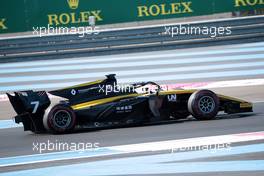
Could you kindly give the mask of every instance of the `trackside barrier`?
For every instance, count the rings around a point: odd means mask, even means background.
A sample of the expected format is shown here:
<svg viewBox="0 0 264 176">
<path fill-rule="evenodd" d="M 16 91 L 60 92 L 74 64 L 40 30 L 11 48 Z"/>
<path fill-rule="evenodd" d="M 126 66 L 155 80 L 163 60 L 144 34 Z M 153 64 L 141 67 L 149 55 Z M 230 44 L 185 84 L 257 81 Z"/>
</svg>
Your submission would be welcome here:
<svg viewBox="0 0 264 176">
<path fill-rule="evenodd" d="M 138 51 L 146 51 L 168 49 L 182 48 L 200 46 L 205 46 L 221 44 L 231 44 L 245 42 L 249 42 L 264 41 L 264 16 L 260 16 L 256 17 L 252 17 L 233 19 L 217 20 L 219 21 L 200 22 L 189 24 L 181 24 L 181 27 L 196 27 L 200 28 L 207 27 L 219 27 L 230 28 L 231 33 L 227 35 L 218 35 L 213 38 L 210 34 L 206 35 L 188 34 L 190 35 L 174 35 L 172 38 L 172 30 L 176 27 L 180 28 L 180 24 L 177 24 L 165 26 L 156 26 L 141 28 L 127 29 L 123 29 L 107 31 L 101 31 L 97 34 L 86 35 L 81 38 L 79 34 L 71 35 L 56 35 L 41 37 L 37 36 L 31 37 L 4 39 L 0 40 L 0 62 L 23 61 L 28 60 L 61 58 L 87 56 L 107 54 L 114 54 Z"/>
</svg>

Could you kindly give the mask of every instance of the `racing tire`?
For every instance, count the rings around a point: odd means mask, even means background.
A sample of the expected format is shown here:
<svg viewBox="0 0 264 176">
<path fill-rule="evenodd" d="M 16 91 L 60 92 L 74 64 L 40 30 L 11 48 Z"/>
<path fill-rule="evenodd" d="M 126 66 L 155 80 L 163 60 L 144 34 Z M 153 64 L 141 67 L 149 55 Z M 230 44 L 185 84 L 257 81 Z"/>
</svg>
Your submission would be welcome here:
<svg viewBox="0 0 264 176">
<path fill-rule="evenodd" d="M 76 123 L 76 115 L 72 108 L 65 104 L 57 104 L 53 106 L 50 106 L 45 112 L 43 119 L 43 124 L 46 130 L 51 132 L 54 133 L 59 134 L 71 132 L 74 128 Z"/>
<path fill-rule="evenodd" d="M 218 112 L 219 106 L 219 99 L 217 95 L 213 92 L 209 90 L 200 90 L 195 92 L 189 97 L 188 104 L 188 110 L 191 114 L 194 117 L 198 120 L 209 120 L 214 119 Z"/>
</svg>

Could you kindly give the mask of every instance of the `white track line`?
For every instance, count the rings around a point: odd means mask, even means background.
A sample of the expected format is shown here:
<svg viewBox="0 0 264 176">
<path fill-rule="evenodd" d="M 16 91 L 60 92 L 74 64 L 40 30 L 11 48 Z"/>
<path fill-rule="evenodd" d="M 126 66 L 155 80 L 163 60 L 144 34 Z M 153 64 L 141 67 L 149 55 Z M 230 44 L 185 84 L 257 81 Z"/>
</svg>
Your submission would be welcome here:
<svg viewBox="0 0 264 176">
<path fill-rule="evenodd" d="M 38 61 L 23 62 L 13 63 L 4 63 L 0 65 L 0 68 L 11 68 L 36 67 L 53 66 L 57 65 L 59 66 L 63 65 L 82 64 L 89 64 L 111 62 L 116 61 L 125 62 L 123 61 L 138 60 L 150 60 L 162 58 L 170 58 L 185 57 L 202 56 L 202 55 L 229 54 L 233 53 L 240 54 L 246 52 L 258 52 L 263 51 L 263 47 L 256 47 L 254 48 L 229 48 L 216 50 L 202 51 L 190 51 L 186 52 L 185 50 L 181 51 L 182 50 L 171 50 L 170 52 L 166 51 L 162 51 L 149 53 L 142 53 L 139 55 L 128 54 L 126 55 L 102 56 L 96 57 L 85 57 L 72 59 L 54 60 L 45 60 L 40 62 Z"/>
<path fill-rule="evenodd" d="M 221 144 L 228 143 L 232 146 L 233 143 L 253 141 L 264 140 L 264 131 L 258 132 L 244 133 L 224 135 L 205 137 L 192 138 L 184 139 L 172 140 L 153 142 L 133 144 L 116 146 L 106 147 L 100 148 L 94 151 L 91 150 L 87 151 L 83 151 L 83 154 L 80 154 L 80 151 L 72 151 L 56 152 L 44 154 L 40 154 L 19 156 L 12 157 L 0 158 L 0 167 L 24 165 L 36 163 L 40 163 L 54 161 L 73 159 L 88 158 L 102 156 L 107 156 L 119 154 L 140 152 L 144 152 L 163 151 L 176 149 L 178 148 L 209 145 L 216 144 Z M 106 152 L 99 152 L 102 151 L 108 151 Z"/>
<path fill-rule="evenodd" d="M 225 81 L 209 82 L 183 83 L 174 84 L 160 85 L 163 87 L 170 89 L 180 88 L 189 89 L 201 89 L 220 88 L 237 87 L 256 86 L 264 85 L 264 79 L 247 79 L 245 80 L 235 80 Z M 0 97 L 0 102 L 7 101 L 8 101 L 8 99 L 7 95 L 3 94 L 1 94 Z M 49 94 L 49 96 L 51 99 L 55 97 Z"/>
<path fill-rule="evenodd" d="M 225 135 L 215 136 L 205 137 L 193 138 L 176 140 L 172 140 L 156 142 L 152 142 L 136 144 L 132 144 L 119 146 L 107 147 L 111 149 L 123 151 L 131 153 L 132 152 L 141 152 L 156 151 L 169 150 L 178 148 L 189 147 L 207 145 L 214 144 L 235 143 L 242 142 L 259 140 L 263 140 L 264 138 L 264 131 L 259 131 L 261 132 L 244 133 L 236 134 Z"/>
</svg>

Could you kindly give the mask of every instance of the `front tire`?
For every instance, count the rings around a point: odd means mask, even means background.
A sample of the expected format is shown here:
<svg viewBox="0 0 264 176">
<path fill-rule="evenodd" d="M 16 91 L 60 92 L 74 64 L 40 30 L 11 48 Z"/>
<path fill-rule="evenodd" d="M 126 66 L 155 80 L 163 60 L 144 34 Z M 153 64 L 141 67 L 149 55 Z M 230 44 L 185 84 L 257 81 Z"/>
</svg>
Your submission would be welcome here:
<svg viewBox="0 0 264 176">
<path fill-rule="evenodd" d="M 194 92 L 190 97 L 188 101 L 188 109 L 189 111 L 196 119 L 201 120 L 209 120 L 213 119 L 217 115 L 219 107 L 219 99 L 217 95 L 213 92 L 209 90 L 201 90 Z"/>
<path fill-rule="evenodd" d="M 76 122 L 76 116 L 72 108 L 65 104 L 56 104 L 58 105 L 51 106 L 46 110 L 44 115 L 43 122 L 45 129 L 54 133 L 65 133 L 70 132 L 74 129 Z"/>
</svg>

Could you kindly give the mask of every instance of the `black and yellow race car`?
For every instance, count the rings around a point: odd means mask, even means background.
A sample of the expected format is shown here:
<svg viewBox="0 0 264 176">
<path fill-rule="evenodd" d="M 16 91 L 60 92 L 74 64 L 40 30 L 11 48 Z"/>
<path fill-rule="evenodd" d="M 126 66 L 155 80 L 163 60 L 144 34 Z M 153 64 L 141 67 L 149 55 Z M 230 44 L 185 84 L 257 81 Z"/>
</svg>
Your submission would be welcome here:
<svg viewBox="0 0 264 176">
<path fill-rule="evenodd" d="M 118 85 L 114 74 L 106 75 L 105 79 L 47 92 L 43 91 L 28 91 L 14 92 L 14 94 L 7 93 L 10 101 L 17 114 L 14 118 L 16 123 L 22 122 L 25 130 L 29 130 L 36 133 L 46 132 L 59 133 L 67 133 L 76 129 L 91 128 L 120 127 L 120 126 L 141 125 L 186 118 L 190 115 L 199 120 L 208 120 L 212 119 L 221 111 L 229 114 L 247 112 L 252 112 L 252 103 L 242 100 L 217 94 L 209 90 L 185 90 L 181 89 L 175 90 L 164 90 L 157 84 L 153 82 L 149 82 L 137 83 L 129 85 Z M 49 94 L 62 98 L 58 103 L 51 103 L 48 93 Z"/>
</svg>

